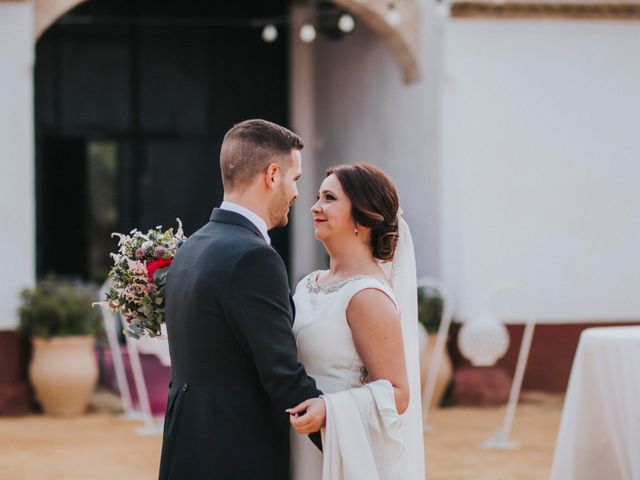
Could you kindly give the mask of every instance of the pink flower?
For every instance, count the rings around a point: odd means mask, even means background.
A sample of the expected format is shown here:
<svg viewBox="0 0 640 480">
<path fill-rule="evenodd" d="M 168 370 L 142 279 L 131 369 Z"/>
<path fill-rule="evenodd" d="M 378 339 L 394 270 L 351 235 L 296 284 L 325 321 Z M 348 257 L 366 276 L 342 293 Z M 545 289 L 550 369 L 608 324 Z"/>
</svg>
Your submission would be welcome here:
<svg viewBox="0 0 640 480">
<path fill-rule="evenodd" d="M 143 258 L 146 252 L 144 248 L 140 247 L 141 248 L 136 249 L 135 253 L 135 257 L 138 258 Z"/>
<path fill-rule="evenodd" d="M 167 249 L 163 247 L 156 247 L 156 248 L 154 251 L 154 256 L 157 258 L 163 258 L 166 253 L 167 253 Z"/>
<path fill-rule="evenodd" d="M 134 275 L 144 277 L 146 274 L 147 270 L 144 262 L 125 259 L 127 260 L 128 268 Z"/>
</svg>

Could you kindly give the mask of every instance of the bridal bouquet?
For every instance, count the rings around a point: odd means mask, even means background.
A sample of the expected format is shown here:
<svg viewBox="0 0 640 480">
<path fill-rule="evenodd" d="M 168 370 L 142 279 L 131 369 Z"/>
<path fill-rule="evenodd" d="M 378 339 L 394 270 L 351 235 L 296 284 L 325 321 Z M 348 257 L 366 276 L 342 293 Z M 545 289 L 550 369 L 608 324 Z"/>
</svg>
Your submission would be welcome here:
<svg viewBox="0 0 640 480">
<path fill-rule="evenodd" d="M 138 339 L 145 335 L 156 337 L 161 335 L 161 326 L 165 318 L 165 307 L 164 290 L 167 272 L 177 250 L 186 238 L 183 233 L 181 220 L 177 218 L 178 228 L 174 234 L 172 227 L 163 232 L 161 226 L 149 230 L 146 234 L 134 229 L 128 235 L 113 233 L 119 240 L 117 253 L 111 253 L 114 264 L 108 275 L 111 285 L 105 301 L 98 304 L 124 316 L 126 323 L 124 333 L 130 337 Z"/>
</svg>

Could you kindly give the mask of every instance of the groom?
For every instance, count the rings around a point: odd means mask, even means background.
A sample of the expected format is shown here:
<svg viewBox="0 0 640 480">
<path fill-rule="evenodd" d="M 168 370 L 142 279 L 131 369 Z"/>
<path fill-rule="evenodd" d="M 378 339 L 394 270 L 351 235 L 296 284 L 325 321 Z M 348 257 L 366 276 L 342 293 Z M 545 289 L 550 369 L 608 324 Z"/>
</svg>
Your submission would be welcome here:
<svg viewBox="0 0 640 480">
<path fill-rule="evenodd" d="M 213 213 L 209 222 L 189 238 L 179 250 L 168 273 L 166 289 L 166 321 L 172 366 L 172 376 L 166 413 L 159 479 L 250 479 L 279 480 L 288 478 L 289 438 L 289 420 L 285 410 L 321 393 L 297 359 L 296 343 L 291 330 L 294 312 L 284 262 L 270 245 L 268 230 L 288 224 L 288 211 L 297 196 L 296 182 L 300 177 L 302 140 L 284 127 L 262 120 L 247 120 L 227 131 L 222 145 L 220 159 L 225 201 Z M 318 432 L 310 437 L 321 448 Z M 324 406 L 321 411 L 306 413 L 324 416 Z"/>
</svg>

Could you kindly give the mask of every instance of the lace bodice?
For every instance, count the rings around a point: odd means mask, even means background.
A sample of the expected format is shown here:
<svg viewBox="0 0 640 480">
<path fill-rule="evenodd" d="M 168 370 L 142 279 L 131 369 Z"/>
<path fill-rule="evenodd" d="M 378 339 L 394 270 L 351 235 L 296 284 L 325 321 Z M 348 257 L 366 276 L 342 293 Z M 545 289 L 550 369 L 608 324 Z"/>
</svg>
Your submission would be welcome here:
<svg viewBox="0 0 640 480">
<path fill-rule="evenodd" d="M 383 279 L 371 276 L 355 276 L 327 286 L 319 286 L 316 280 L 318 272 L 313 272 L 302 280 L 298 285 L 294 297 L 296 308 L 296 316 L 293 328 L 298 348 L 299 361 L 305 366 L 307 372 L 314 377 L 319 388 L 326 394 L 361 386 L 366 376 L 364 365 L 355 348 L 351 330 L 347 322 L 346 311 L 353 296 L 361 290 L 372 288 L 383 291 L 396 304 L 395 297 L 391 288 Z"/>
</svg>

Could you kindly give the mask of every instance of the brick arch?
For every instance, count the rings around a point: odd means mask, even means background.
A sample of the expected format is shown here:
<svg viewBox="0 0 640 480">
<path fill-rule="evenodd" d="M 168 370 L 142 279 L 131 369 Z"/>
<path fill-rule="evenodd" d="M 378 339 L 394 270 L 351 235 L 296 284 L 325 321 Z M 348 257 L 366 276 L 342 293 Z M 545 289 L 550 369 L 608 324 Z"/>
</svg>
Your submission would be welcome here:
<svg viewBox="0 0 640 480">
<path fill-rule="evenodd" d="M 33 0 L 34 12 L 34 28 L 33 33 L 34 37 L 34 41 L 37 41 L 44 32 L 61 16 L 73 8 L 87 0 Z"/>
<path fill-rule="evenodd" d="M 391 52 L 402 73 L 404 82 L 409 84 L 421 79 L 420 45 L 421 23 L 421 8 L 417 0 L 395 0 L 394 3 L 402 18 L 401 22 L 397 25 L 390 25 L 386 19 L 389 4 L 389 0 L 333 0 L 334 3 L 350 11 L 360 20 L 366 24 L 384 40 Z"/>
<path fill-rule="evenodd" d="M 332 0 L 338 5 L 350 11 L 374 31 L 379 34 L 388 46 L 402 73 L 403 79 L 407 84 L 412 83 L 420 79 L 421 75 L 420 52 L 421 10 L 417 0 L 395 0 L 394 3 L 401 15 L 402 21 L 397 25 L 390 25 L 386 19 L 389 0 Z M 86 0 L 34 0 L 34 40 L 36 41 L 60 16 Z"/>
</svg>

